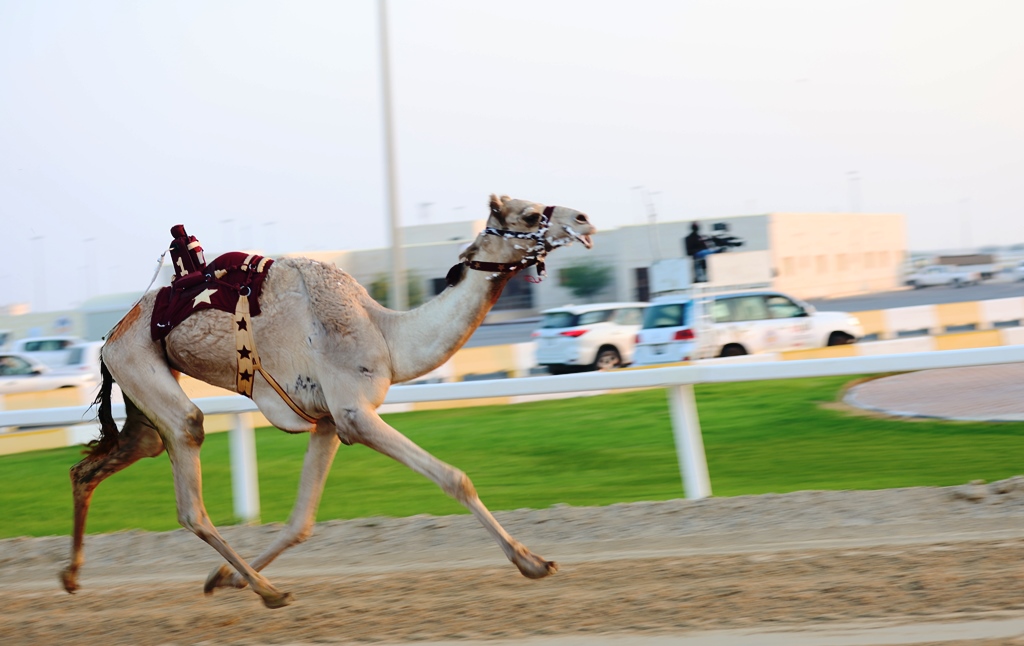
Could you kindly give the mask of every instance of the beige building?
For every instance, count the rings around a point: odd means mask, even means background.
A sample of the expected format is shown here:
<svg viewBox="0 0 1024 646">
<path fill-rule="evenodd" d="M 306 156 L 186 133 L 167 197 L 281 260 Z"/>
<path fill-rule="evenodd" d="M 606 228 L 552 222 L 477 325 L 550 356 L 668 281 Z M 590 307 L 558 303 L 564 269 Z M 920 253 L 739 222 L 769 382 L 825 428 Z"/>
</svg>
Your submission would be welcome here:
<svg viewBox="0 0 1024 646">
<path fill-rule="evenodd" d="M 895 289 L 901 285 L 902 268 L 907 253 L 904 217 L 896 214 L 826 213 L 773 213 L 760 215 L 740 216 L 701 221 L 701 233 L 710 235 L 713 223 L 725 223 L 730 233 L 745 240 L 744 246 L 710 258 L 711 281 L 717 285 L 752 284 L 767 285 L 805 299 L 827 298 Z M 588 301 L 649 300 L 649 269 L 658 260 L 685 256 L 684 239 L 690 232 L 691 220 L 627 226 L 597 232 L 592 250 L 576 245 L 559 249 L 547 258 L 547 277 L 537 285 L 517 276 L 509 285 L 490 319 L 534 314 L 541 310 L 579 301 L 559 280 L 560 270 L 579 264 L 610 267 L 611 284 Z M 444 288 L 444 278 L 463 248 L 484 228 L 484 220 L 411 227 L 405 229 L 405 264 L 427 298 Z M 390 249 L 314 253 L 315 257 L 338 264 L 366 286 L 389 273 Z"/>
<path fill-rule="evenodd" d="M 904 216 L 896 214 L 826 213 L 772 213 L 700 221 L 702 233 L 710 234 L 714 223 L 727 223 L 731 233 L 746 240 L 743 247 L 709 258 L 710 281 L 721 287 L 732 285 L 767 285 L 808 300 L 895 289 L 901 285 L 903 264 L 907 254 Z M 544 309 L 582 301 L 560 283 L 560 271 L 574 265 L 608 267 L 612 278 L 604 290 L 586 300 L 591 302 L 649 300 L 650 268 L 658 260 L 685 257 L 683 240 L 690 232 L 691 220 L 609 228 L 594 235 L 594 249 L 588 250 L 577 244 L 558 250 L 547 258 L 547 277 L 540 283 L 530 283 L 522 274 L 511 281 L 488 319 L 494 321 L 533 315 Z M 403 231 L 405 262 L 411 280 L 416 281 L 425 299 L 444 289 L 447 272 L 458 261 L 459 254 L 486 225 L 483 220 L 406 227 Z M 70 321 L 70 329 L 60 331 L 93 340 L 101 337 L 139 297 L 138 293 L 94 298 L 75 311 L 0 316 L 0 330 L 10 330 L 12 339 L 34 334 L 55 334 L 55 321 Z M 311 257 L 338 265 L 367 287 L 390 274 L 390 249 L 302 252 L 284 255 Z"/>
</svg>

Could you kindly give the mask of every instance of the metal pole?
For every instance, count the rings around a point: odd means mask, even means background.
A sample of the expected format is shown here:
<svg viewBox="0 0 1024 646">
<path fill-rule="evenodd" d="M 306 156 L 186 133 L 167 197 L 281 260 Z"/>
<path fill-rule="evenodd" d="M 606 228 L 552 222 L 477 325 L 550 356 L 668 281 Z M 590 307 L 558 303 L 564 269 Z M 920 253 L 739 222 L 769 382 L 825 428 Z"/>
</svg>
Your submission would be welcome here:
<svg viewBox="0 0 1024 646">
<path fill-rule="evenodd" d="M 235 517 L 248 524 L 258 523 L 260 519 L 260 504 L 257 463 L 254 432 L 249 413 L 237 413 L 233 416 L 233 426 L 229 436 L 234 511 Z"/>
<path fill-rule="evenodd" d="M 400 222 L 400 212 L 392 115 L 392 105 L 387 18 L 387 0 L 378 0 L 380 31 L 380 44 L 383 118 L 385 141 L 385 159 L 387 171 L 387 193 L 391 238 L 391 276 L 389 294 L 389 306 L 395 310 L 407 310 L 408 306 L 404 261 L 402 250 L 403 243 Z"/>
<path fill-rule="evenodd" d="M 667 388 L 674 438 L 684 486 L 685 497 L 689 499 L 702 499 L 712 495 L 705 454 L 692 384 L 684 384 Z"/>
</svg>

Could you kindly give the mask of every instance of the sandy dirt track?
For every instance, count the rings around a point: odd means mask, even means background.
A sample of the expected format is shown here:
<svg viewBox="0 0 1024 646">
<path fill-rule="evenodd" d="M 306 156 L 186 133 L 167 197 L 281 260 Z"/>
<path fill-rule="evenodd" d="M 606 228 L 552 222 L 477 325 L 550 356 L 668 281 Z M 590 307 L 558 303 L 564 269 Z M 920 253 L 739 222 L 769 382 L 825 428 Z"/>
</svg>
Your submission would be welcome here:
<svg viewBox="0 0 1024 646">
<path fill-rule="evenodd" d="M 538 553 L 561 563 L 557 575 L 536 582 L 522 578 L 470 516 L 321 522 L 310 541 L 290 551 L 265 571 L 275 585 L 296 595 L 296 603 L 280 610 L 267 610 L 250 590 L 223 590 L 205 598 L 201 584 L 220 557 L 185 530 L 163 533 L 131 532 L 89 537 L 79 593 L 67 595 L 56 578 L 67 557 L 67 537 L 0 540 L 0 640 L 5 644 L 236 644 L 397 643 L 414 641 L 535 640 L 564 636 L 586 639 L 692 635 L 707 630 L 811 631 L 855 621 L 897 626 L 934 622 L 1024 619 L 1024 476 L 997 483 L 865 492 L 817 492 L 580 508 L 561 506 L 496 514 L 508 530 Z M 279 527 L 225 528 L 225 536 L 246 558 L 255 555 Z M 956 643 L 1024 644 L 1023 635 Z"/>
</svg>

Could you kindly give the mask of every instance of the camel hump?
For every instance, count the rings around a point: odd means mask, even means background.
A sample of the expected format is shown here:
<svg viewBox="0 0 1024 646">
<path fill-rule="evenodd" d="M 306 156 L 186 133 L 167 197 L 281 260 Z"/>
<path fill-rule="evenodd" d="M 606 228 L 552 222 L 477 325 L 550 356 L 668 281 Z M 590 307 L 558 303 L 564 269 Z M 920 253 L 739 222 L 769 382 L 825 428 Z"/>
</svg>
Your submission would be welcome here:
<svg viewBox="0 0 1024 646">
<path fill-rule="evenodd" d="M 285 258 L 277 261 L 275 268 L 292 268 L 298 272 L 306 288 L 312 313 L 323 324 L 327 330 L 346 335 L 352 334 L 362 323 L 367 321 L 367 308 L 377 305 L 362 286 L 349 274 L 335 265 L 305 258 Z"/>
</svg>

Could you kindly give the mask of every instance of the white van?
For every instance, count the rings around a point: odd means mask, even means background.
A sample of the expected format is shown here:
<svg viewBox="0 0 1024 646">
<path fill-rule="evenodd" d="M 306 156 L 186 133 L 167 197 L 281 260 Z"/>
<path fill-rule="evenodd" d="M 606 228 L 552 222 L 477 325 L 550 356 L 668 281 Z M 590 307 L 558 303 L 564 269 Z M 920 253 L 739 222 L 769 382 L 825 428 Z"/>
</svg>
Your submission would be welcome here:
<svg viewBox="0 0 1024 646">
<path fill-rule="evenodd" d="M 842 312 L 817 312 L 813 306 L 785 294 L 767 289 L 731 293 L 666 296 L 655 299 L 645 313 L 643 324 L 638 334 L 634 357 L 636 366 L 687 361 L 715 357 L 795 350 L 853 343 L 863 336 L 862 326 L 855 316 Z"/>
</svg>

